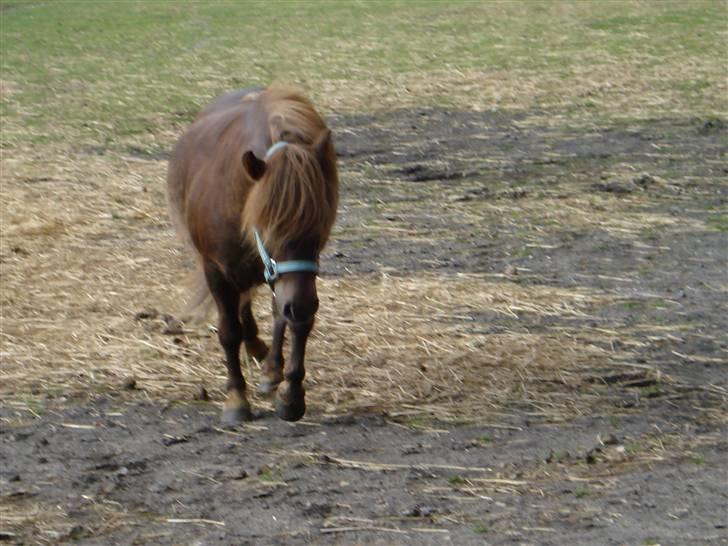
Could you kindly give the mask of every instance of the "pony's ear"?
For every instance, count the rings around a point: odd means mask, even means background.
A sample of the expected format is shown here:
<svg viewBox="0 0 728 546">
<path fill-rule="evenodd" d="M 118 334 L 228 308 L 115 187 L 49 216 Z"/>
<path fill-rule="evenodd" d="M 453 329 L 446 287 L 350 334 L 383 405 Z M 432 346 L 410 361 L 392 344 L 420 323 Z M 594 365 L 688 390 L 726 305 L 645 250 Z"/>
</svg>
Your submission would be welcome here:
<svg viewBox="0 0 728 546">
<path fill-rule="evenodd" d="M 333 139 L 331 131 L 328 129 L 324 129 L 314 142 L 313 149 L 315 155 L 320 165 L 325 177 L 329 178 L 332 174 L 331 170 L 335 160 L 336 155 L 333 146 Z"/>
<path fill-rule="evenodd" d="M 264 161 L 257 158 L 252 151 L 248 150 L 243 154 L 242 159 L 243 166 L 246 172 L 251 179 L 256 181 L 260 179 L 265 172 L 265 168 L 266 166 Z"/>
</svg>

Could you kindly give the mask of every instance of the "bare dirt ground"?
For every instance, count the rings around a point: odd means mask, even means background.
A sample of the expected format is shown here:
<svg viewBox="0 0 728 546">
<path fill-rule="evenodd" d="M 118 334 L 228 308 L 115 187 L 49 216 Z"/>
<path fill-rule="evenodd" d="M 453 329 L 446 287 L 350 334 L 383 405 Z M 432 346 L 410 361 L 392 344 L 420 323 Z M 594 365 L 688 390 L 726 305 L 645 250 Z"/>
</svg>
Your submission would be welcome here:
<svg viewBox="0 0 728 546">
<path fill-rule="evenodd" d="M 717 119 L 665 120 L 567 128 L 542 112 L 518 115 L 421 109 L 334 118 L 344 195 L 335 240 L 323 258 L 321 319 L 308 358 L 308 415 L 296 425 L 277 420 L 266 401 L 255 399 L 259 419 L 233 430 L 218 426 L 223 369 L 214 335 L 204 327 L 164 332 L 181 292 L 170 287 L 185 265 L 164 218 L 162 184 L 166 148 L 129 148 L 119 156 L 103 150 L 76 150 L 73 162 L 46 175 L 15 168 L 8 182 L 19 207 L 29 210 L 50 191 L 94 225 L 78 233 L 69 217 L 48 215 L 34 224 L 9 221 L 3 240 L 3 359 L 6 370 L 0 421 L 0 539 L 12 544 L 663 544 L 728 544 L 728 340 L 727 147 L 725 122 Z M 103 186 L 106 174 L 128 181 L 123 190 Z M 247 376 L 256 383 L 257 366 L 249 362 Z M 37 288 L 18 292 L 22 281 Z M 68 256 L 86 254 L 81 265 Z"/>
</svg>

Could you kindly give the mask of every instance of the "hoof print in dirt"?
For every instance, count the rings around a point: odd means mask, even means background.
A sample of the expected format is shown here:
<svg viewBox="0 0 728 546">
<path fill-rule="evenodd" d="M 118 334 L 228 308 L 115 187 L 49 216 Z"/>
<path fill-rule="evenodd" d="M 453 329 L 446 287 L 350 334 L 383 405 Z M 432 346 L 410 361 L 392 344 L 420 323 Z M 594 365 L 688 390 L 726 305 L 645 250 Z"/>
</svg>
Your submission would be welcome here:
<svg viewBox="0 0 728 546">
<path fill-rule="evenodd" d="M 637 188 L 634 183 L 630 182 L 612 181 L 614 182 L 603 182 L 595 184 L 593 187 L 596 191 L 615 194 L 629 194 L 634 192 Z"/>
<path fill-rule="evenodd" d="M 145 309 L 136 313 L 134 319 L 138 321 L 151 319 L 155 319 L 158 315 L 157 309 L 150 308 L 149 309 Z"/>
<path fill-rule="evenodd" d="M 406 517 L 415 517 L 419 518 L 422 517 L 426 518 L 431 516 L 437 513 L 437 509 L 429 506 L 416 505 L 402 515 Z"/>
<path fill-rule="evenodd" d="M 704 122 L 703 123 L 698 132 L 702 135 L 708 135 L 724 131 L 726 127 L 726 124 L 723 120 L 715 118 L 717 119 L 709 119 Z"/>
<path fill-rule="evenodd" d="M 302 515 L 308 517 L 326 517 L 331 513 L 333 509 L 331 505 L 327 503 L 306 502 L 304 506 L 302 511 Z"/>
<path fill-rule="evenodd" d="M 204 386 L 200 386 L 196 393 L 193 395 L 193 399 L 197 401 L 210 401 L 210 398 L 208 393 L 205 387 Z"/>
<path fill-rule="evenodd" d="M 161 442 L 166 446 L 170 446 L 178 444 L 185 443 L 189 441 L 189 436 L 176 436 L 166 435 Z"/>
<path fill-rule="evenodd" d="M 633 179 L 632 182 L 637 185 L 645 189 L 650 186 L 657 184 L 657 179 L 651 175 L 647 173 L 643 173 Z"/>
<path fill-rule="evenodd" d="M 229 477 L 232 480 L 238 481 L 241 480 L 248 478 L 248 473 L 244 470 L 240 470 L 231 474 Z"/>
<path fill-rule="evenodd" d="M 168 314 L 160 314 L 155 308 L 149 308 L 138 312 L 134 316 L 134 320 L 144 323 L 144 328 L 149 331 L 161 331 L 165 335 L 178 335 L 184 333 L 184 327 L 183 322 Z"/>
<path fill-rule="evenodd" d="M 596 464 L 598 461 L 598 457 L 602 450 L 602 449 L 598 447 L 594 447 L 587 452 L 584 459 L 587 464 Z"/>
<path fill-rule="evenodd" d="M 164 328 L 162 330 L 162 334 L 167 335 L 178 335 L 184 333 L 184 329 L 183 324 L 181 321 L 170 315 L 162 315 L 161 318 L 164 324 Z"/>
</svg>

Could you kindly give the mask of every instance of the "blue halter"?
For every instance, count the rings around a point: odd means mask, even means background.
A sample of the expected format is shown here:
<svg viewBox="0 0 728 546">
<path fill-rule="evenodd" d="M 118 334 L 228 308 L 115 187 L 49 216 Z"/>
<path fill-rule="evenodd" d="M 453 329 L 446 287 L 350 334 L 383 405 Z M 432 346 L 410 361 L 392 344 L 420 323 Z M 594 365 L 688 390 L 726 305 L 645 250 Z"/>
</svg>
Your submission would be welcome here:
<svg viewBox="0 0 728 546">
<path fill-rule="evenodd" d="M 267 284 L 273 289 L 275 281 L 283 274 L 295 272 L 307 272 L 315 274 L 319 273 L 319 267 L 317 263 L 312 261 L 298 260 L 291 260 L 278 263 L 268 254 L 259 233 L 257 229 L 253 228 L 254 233 L 259 254 L 264 266 L 264 277 Z"/>
<path fill-rule="evenodd" d="M 286 147 L 288 143 L 285 141 L 278 141 L 268 149 L 263 160 L 268 161 L 273 154 L 278 150 Z"/>
</svg>

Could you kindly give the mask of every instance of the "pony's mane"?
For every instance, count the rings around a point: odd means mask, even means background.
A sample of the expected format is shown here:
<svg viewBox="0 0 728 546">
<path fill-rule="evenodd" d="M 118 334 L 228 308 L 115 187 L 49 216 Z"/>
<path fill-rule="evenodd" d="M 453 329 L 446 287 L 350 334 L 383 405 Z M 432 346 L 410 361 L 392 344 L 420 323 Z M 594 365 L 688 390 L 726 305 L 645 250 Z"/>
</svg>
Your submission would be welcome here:
<svg viewBox="0 0 728 546">
<path fill-rule="evenodd" d="M 335 164 L 335 152 L 331 141 L 322 153 L 323 168 L 311 147 L 326 130 L 326 126 L 308 99 L 294 91 L 272 87 L 263 92 L 260 97 L 268 114 L 271 142 L 286 141 L 289 145 L 276 152 L 266 163 L 267 174 L 251 190 L 242 213 L 242 225 L 246 235 L 252 241 L 252 225 L 260 230 L 269 252 L 277 254 L 288 244 L 295 243 L 314 244 L 319 252 L 328 240 L 335 219 L 338 202 L 338 181 Z"/>
</svg>

